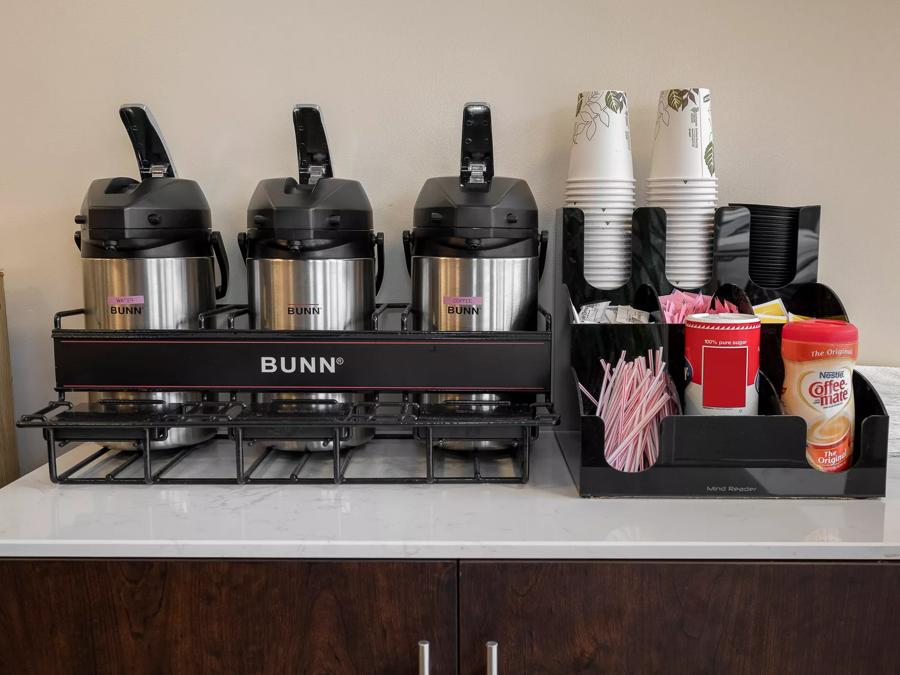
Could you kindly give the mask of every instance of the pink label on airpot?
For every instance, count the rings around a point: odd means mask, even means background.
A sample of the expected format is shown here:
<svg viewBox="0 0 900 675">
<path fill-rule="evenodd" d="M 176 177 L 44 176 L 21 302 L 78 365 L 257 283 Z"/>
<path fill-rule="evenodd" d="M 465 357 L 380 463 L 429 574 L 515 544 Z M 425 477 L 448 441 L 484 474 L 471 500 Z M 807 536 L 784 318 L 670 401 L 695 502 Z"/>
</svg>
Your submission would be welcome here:
<svg viewBox="0 0 900 675">
<path fill-rule="evenodd" d="M 108 296 L 107 301 L 108 305 L 112 306 L 123 305 L 144 305 L 144 295 L 130 295 L 128 296 Z"/>
<path fill-rule="evenodd" d="M 443 304 L 448 305 L 460 305 L 479 306 L 483 304 L 482 296 L 443 296 Z"/>
</svg>

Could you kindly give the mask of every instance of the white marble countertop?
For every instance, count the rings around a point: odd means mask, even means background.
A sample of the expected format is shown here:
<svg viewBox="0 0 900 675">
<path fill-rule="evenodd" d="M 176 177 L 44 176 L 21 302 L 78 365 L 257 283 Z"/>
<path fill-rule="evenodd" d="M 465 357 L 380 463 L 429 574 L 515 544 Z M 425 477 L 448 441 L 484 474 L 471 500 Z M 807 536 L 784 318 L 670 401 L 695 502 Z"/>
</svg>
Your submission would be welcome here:
<svg viewBox="0 0 900 675">
<path fill-rule="evenodd" d="M 552 435 L 546 433 L 535 447 L 531 482 L 526 485 L 470 485 L 214 486 L 52 485 L 45 466 L 0 490 L 0 557 L 44 556 L 67 557 L 359 558 L 532 559 L 900 559 L 900 456 L 889 460 L 887 497 L 883 500 L 579 499 Z M 900 401 L 900 369 L 866 370 L 896 415 Z M 892 428 L 892 452 L 900 444 Z M 67 461 L 88 451 L 76 448 Z M 224 447 L 221 462 L 231 461 Z"/>
</svg>

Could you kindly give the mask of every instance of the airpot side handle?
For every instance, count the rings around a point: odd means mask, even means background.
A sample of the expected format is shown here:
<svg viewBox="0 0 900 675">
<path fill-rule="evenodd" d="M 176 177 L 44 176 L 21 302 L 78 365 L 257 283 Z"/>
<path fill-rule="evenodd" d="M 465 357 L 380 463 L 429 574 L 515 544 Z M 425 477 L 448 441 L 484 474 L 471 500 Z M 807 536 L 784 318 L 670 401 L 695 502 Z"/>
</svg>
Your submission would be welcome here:
<svg viewBox="0 0 900 675">
<path fill-rule="evenodd" d="M 133 147 L 139 168 L 141 179 L 167 177 L 172 178 L 176 177 L 176 171 L 165 143 L 155 119 L 147 106 L 143 104 L 125 104 L 120 107 L 119 113 Z"/>
</svg>

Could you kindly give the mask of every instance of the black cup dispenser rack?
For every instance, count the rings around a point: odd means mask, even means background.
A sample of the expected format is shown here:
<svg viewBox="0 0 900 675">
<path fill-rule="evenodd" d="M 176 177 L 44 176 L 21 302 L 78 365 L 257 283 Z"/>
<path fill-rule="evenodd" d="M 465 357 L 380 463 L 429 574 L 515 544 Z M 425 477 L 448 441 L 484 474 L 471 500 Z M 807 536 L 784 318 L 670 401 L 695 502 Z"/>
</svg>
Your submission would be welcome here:
<svg viewBox="0 0 900 675">
<path fill-rule="evenodd" d="M 366 330 L 252 330 L 235 327 L 248 313 L 248 305 L 222 305 L 200 314 L 198 330 L 91 330 L 63 327 L 64 319 L 86 313 L 83 308 L 56 313 L 52 334 L 57 398 L 42 409 L 19 420 L 20 427 L 41 429 L 46 443 L 51 480 L 61 483 L 114 484 L 277 483 L 300 484 L 477 482 L 520 483 L 529 481 L 531 447 L 541 428 L 558 422 L 551 399 L 551 315 L 538 308 L 534 330 L 452 332 L 411 330 L 413 308 L 407 303 L 377 304 Z M 332 172 L 324 130 L 317 114 L 296 127 L 301 173 L 312 171 L 302 160 L 315 150 L 316 165 Z M 159 449 L 172 430 L 192 427 L 215 428 L 217 440 L 193 446 Z M 134 397 L 111 407 L 74 403 L 73 394 L 105 391 L 134 392 Z M 201 392 L 203 400 L 170 406 L 152 398 L 154 392 Z M 503 440 L 503 450 L 451 451 L 460 439 Z M 316 439 L 325 450 L 281 450 L 272 441 Z M 75 462 L 60 457 L 60 448 L 89 441 L 98 445 Z M 374 429 L 374 438 L 358 448 L 343 442 L 358 428 Z M 465 393 L 509 392 L 509 400 L 489 405 Z M 365 396 L 323 398 L 319 392 L 348 392 Z M 220 460 L 222 449 L 232 458 L 224 472 Z M 268 393 L 290 392 L 290 397 L 253 396 Z M 453 393 L 455 397 L 422 397 L 430 393 Z"/>
<path fill-rule="evenodd" d="M 591 391 L 601 380 L 600 358 L 613 362 L 623 350 L 631 358 L 661 346 L 668 371 L 681 397 L 685 387 L 684 324 L 664 324 L 658 297 L 674 290 L 664 275 L 666 212 L 658 208 L 639 208 L 633 213 L 632 278 L 621 288 L 606 292 L 588 285 L 582 272 L 584 219 L 581 209 L 567 208 L 557 211 L 556 249 L 561 262 L 554 275 L 554 401 L 562 419 L 554 434 L 582 497 L 879 497 L 885 494 L 888 427 L 887 413 L 875 389 L 860 373 L 854 372 L 855 423 L 853 463 L 849 471 L 825 474 L 808 466 L 805 456 L 806 422 L 800 417 L 785 415 L 779 400 L 784 374 L 780 351 L 782 325 L 764 323 L 761 328 L 760 379 L 760 415 L 747 417 L 733 416 L 714 417 L 679 415 L 663 418 L 660 430 L 660 454 L 654 465 L 642 472 L 628 473 L 611 468 L 604 457 L 604 429 L 602 419 L 592 414 L 577 387 L 579 382 Z M 752 305 L 780 297 L 790 312 L 808 317 L 848 319 L 842 303 L 833 290 L 817 282 L 819 206 L 799 208 L 795 264 L 791 281 L 778 288 L 767 288 L 753 280 L 750 210 L 743 206 L 717 208 L 713 276 L 703 289 L 693 289 L 734 303 L 741 312 L 752 313 Z M 574 322 L 573 315 L 586 303 L 607 301 L 649 311 L 654 322 L 647 324 L 586 324 Z"/>
</svg>

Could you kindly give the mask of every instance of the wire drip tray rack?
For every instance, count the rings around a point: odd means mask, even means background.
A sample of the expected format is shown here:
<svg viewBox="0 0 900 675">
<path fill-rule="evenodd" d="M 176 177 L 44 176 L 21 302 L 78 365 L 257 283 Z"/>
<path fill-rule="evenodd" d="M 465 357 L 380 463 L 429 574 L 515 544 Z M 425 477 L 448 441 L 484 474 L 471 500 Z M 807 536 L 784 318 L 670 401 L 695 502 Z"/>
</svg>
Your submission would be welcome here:
<svg viewBox="0 0 900 675">
<path fill-rule="evenodd" d="M 109 401 L 107 406 L 76 404 L 60 398 L 34 414 L 22 417 L 18 426 L 42 429 L 46 443 L 51 481 L 60 484 L 290 484 L 527 483 L 532 445 L 541 428 L 559 422 L 551 403 L 486 402 L 478 399 L 426 404 L 410 400 L 382 401 L 373 395 L 371 400 L 350 403 L 331 400 L 278 400 L 265 403 L 245 403 L 235 399 L 164 406 L 153 400 Z M 165 448 L 166 440 L 177 437 L 173 430 L 193 429 L 203 441 L 185 447 Z M 73 452 L 74 460 L 58 453 L 62 447 L 86 443 L 97 444 L 86 452 Z"/>
</svg>

